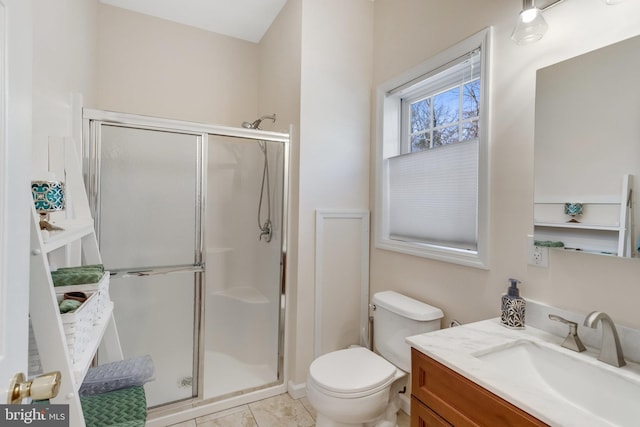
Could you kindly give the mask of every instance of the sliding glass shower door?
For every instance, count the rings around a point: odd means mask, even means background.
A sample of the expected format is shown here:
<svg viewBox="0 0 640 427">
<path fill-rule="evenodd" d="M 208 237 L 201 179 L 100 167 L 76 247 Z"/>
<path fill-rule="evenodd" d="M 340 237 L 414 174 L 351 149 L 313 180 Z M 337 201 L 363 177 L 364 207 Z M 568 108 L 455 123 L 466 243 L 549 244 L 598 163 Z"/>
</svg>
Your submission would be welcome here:
<svg viewBox="0 0 640 427">
<path fill-rule="evenodd" d="M 105 268 L 112 272 L 110 291 L 115 306 L 114 315 L 118 324 L 121 343 L 125 358 L 150 354 L 155 364 L 156 378 L 146 386 L 149 407 L 197 396 L 197 388 L 193 378 L 197 378 L 197 330 L 199 290 L 202 272 L 201 227 L 202 186 L 201 182 L 202 136 L 196 135 L 102 124 L 99 140 L 95 147 L 97 198 L 97 226 L 100 248 Z"/>
<path fill-rule="evenodd" d="M 85 125 L 87 185 L 95 215 L 100 249 L 105 267 L 111 272 L 110 293 L 115 306 L 114 314 L 125 358 L 150 354 L 156 367 L 155 380 L 145 385 L 149 407 L 158 407 L 177 402 L 187 407 L 207 401 L 229 401 L 251 391 L 270 389 L 265 393 L 282 393 L 284 381 L 284 333 L 288 155 L 288 135 L 251 129 L 221 127 L 105 112 L 91 112 L 99 118 L 89 118 Z"/>
</svg>

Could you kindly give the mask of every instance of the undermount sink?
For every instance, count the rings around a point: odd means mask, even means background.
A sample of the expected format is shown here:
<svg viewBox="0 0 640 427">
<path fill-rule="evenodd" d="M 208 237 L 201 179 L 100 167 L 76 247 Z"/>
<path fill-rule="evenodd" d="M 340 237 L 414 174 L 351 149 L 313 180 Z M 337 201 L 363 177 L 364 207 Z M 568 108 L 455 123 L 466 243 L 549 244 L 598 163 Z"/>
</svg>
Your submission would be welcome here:
<svg viewBox="0 0 640 427">
<path fill-rule="evenodd" d="M 612 368 L 583 353 L 574 355 L 561 349 L 524 339 L 520 339 L 505 345 L 491 348 L 474 354 L 475 357 L 501 371 L 510 373 L 530 391 L 542 393 L 562 401 L 576 409 L 602 421 L 601 426 L 637 426 L 640 419 L 640 382 L 616 372 L 616 368 Z"/>
</svg>

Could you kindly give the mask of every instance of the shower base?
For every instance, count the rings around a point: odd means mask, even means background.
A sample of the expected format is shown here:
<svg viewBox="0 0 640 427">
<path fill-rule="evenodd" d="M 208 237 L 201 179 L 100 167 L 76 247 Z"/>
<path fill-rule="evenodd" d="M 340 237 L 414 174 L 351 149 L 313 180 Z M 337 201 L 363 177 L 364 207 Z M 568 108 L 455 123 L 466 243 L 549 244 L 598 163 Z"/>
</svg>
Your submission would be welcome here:
<svg viewBox="0 0 640 427">
<path fill-rule="evenodd" d="M 277 380 L 277 373 L 275 367 L 264 364 L 256 365 L 248 364 L 226 354 L 214 351 L 205 351 L 205 367 L 203 381 L 203 399 L 209 399 L 244 390 L 247 390 L 266 385 Z"/>
</svg>

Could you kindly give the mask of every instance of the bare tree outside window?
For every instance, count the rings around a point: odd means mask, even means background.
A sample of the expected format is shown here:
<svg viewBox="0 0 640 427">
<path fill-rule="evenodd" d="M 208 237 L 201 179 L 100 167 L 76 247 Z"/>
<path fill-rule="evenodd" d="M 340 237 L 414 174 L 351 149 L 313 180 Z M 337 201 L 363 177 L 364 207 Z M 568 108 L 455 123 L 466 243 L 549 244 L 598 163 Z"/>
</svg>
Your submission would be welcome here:
<svg viewBox="0 0 640 427">
<path fill-rule="evenodd" d="M 410 152 L 420 151 L 449 144 L 471 140 L 479 137 L 480 94 L 480 80 L 477 79 L 451 88 L 445 91 L 411 103 L 410 108 Z"/>
</svg>

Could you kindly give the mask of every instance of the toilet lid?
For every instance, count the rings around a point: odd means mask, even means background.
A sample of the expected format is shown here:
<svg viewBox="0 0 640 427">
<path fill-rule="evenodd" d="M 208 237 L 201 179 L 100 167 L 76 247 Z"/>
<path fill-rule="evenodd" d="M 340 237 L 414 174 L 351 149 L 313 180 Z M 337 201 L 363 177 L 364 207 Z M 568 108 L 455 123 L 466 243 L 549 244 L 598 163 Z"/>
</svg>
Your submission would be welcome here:
<svg viewBox="0 0 640 427">
<path fill-rule="evenodd" d="M 330 391 L 341 393 L 355 393 L 373 389 L 384 385 L 392 381 L 397 370 L 395 366 L 366 348 L 350 348 L 329 353 L 319 357 L 310 365 L 309 374 L 316 384 Z"/>
</svg>

